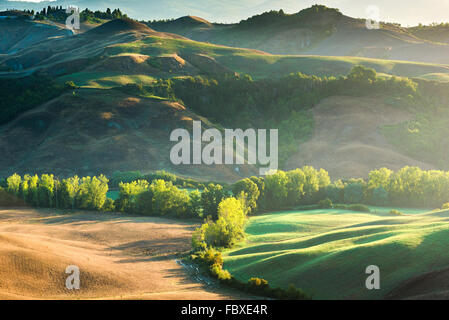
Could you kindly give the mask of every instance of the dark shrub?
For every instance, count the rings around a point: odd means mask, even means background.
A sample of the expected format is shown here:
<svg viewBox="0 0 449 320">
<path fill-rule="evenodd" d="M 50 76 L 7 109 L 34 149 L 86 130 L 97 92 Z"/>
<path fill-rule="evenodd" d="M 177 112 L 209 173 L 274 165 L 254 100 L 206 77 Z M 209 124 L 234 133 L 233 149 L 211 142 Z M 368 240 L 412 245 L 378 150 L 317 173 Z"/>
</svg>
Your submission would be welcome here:
<svg viewBox="0 0 449 320">
<path fill-rule="evenodd" d="M 21 200 L 16 196 L 8 192 L 4 189 L 1 186 L 0 189 L 0 206 L 5 207 L 23 206 L 25 205 L 23 201 Z"/>
<path fill-rule="evenodd" d="M 353 204 L 348 206 L 347 205 L 347 209 L 353 211 L 361 212 L 365 212 L 367 213 L 371 212 L 371 211 L 368 206 L 361 204 Z"/>
<path fill-rule="evenodd" d="M 323 209 L 328 209 L 333 208 L 333 204 L 331 200 L 332 199 L 327 198 L 326 199 L 319 201 L 318 206 Z"/>
</svg>

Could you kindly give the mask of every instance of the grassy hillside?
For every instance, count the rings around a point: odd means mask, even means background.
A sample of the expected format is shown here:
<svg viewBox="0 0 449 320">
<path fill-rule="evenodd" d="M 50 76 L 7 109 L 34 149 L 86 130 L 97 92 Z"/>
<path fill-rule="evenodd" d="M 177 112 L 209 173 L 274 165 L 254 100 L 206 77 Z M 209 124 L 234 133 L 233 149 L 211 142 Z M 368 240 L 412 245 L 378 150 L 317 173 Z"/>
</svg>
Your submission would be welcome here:
<svg viewBox="0 0 449 320">
<path fill-rule="evenodd" d="M 449 33 L 448 35 L 449 28 L 449 24 L 445 23 L 437 24 L 435 23 L 427 26 L 421 25 L 414 27 L 408 28 L 409 32 L 415 35 L 420 38 L 431 40 L 436 42 L 445 43 L 449 43 Z"/>
<path fill-rule="evenodd" d="M 124 20 L 114 20 L 80 35 L 55 39 L 48 39 L 30 46 L 19 52 L 0 57 L 0 70 L 4 71 L 0 76 L 9 77 L 41 70 L 56 76 L 84 71 L 87 67 L 96 72 L 101 66 L 95 65 L 105 59 L 119 55 L 147 54 L 147 62 L 153 69 L 145 68 L 140 73 L 155 77 L 169 78 L 173 76 L 189 74 L 231 73 L 236 72 L 249 74 L 256 78 L 277 77 L 294 72 L 323 76 L 336 76 L 348 73 L 352 66 L 361 64 L 367 67 L 374 68 L 377 72 L 401 76 L 416 77 L 432 74 L 448 74 L 449 70 L 446 65 L 395 61 L 353 57 L 309 56 L 289 56 L 271 55 L 260 51 L 236 48 L 189 40 L 176 35 L 156 32 L 137 23 Z M 186 69 L 181 72 L 164 61 L 163 57 L 177 55 L 183 61 L 187 62 Z M 109 68 L 101 67 L 104 71 L 136 74 L 136 70 L 129 70 L 113 63 Z M 88 80 L 89 75 L 83 76 Z"/>
<path fill-rule="evenodd" d="M 447 268 L 449 261 L 449 254 L 446 249 L 449 244 L 449 227 L 447 223 L 448 211 L 425 213 L 418 210 L 398 209 L 405 214 L 401 216 L 389 215 L 389 208 L 373 208 L 375 213 L 367 214 L 331 209 L 271 213 L 251 218 L 246 229 L 248 236 L 247 241 L 236 248 L 225 253 L 224 267 L 239 279 L 245 281 L 251 276 L 263 277 L 275 286 L 287 287 L 293 284 L 320 299 L 376 299 L 385 297 L 389 292 L 409 279 L 431 271 Z M 365 268 L 370 265 L 379 265 L 381 276 L 381 290 L 368 291 L 365 287 Z"/>
<path fill-rule="evenodd" d="M 206 119 L 199 116 L 178 103 L 161 98 L 136 96 L 117 90 L 86 89 L 71 90 L 43 105 L 27 112 L 7 124 L 0 127 L 0 150 L 4 150 L 4 156 L 0 160 L 1 175 L 8 175 L 16 172 L 55 172 L 63 176 L 74 173 L 94 175 L 98 172 L 112 173 L 117 170 L 126 171 L 132 169 L 140 170 L 145 173 L 154 170 L 163 169 L 211 180 L 227 181 L 255 173 L 253 166 L 242 166 L 239 173 L 231 166 L 175 166 L 170 161 L 170 150 L 173 145 L 169 140 L 170 132 L 177 128 L 184 128 L 191 130 L 193 120 L 202 120 L 204 128 L 215 126 Z"/>
<path fill-rule="evenodd" d="M 124 104 L 123 100 L 152 105 L 157 102 L 178 103 L 188 111 L 202 118 L 217 127 L 258 128 L 278 128 L 280 132 L 279 157 L 281 167 L 295 168 L 304 162 L 333 171 L 333 166 L 338 166 L 335 177 L 353 176 L 352 170 L 363 177 L 377 162 L 365 159 L 387 159 L 393 170 L 406 165 L 416 165 L 416 159 L 424 162 L 423 167 L 428 170 L 427 162 L 440 166 L 447 158 L 439 157 L 434 161 L 403 150 L 404 143 L 397 143 L 388 138 L 388 142 L 379 134 L 378 126 L 395 125 L 412 119 L 416 112 L 408 110 L 412 115 L 400 115 L 397 122 L 376 118 L 400 108 L 419 105 L 422 113 L 431 104 L 429 99 L 420 99 L 421 92 L 413 89 L 413 85 L 408 79 L 395 79 L 390 76 L 425 77 L 430 74 L 439 74 L 443 80 L 449 69 L 446 65 L 353 57 L 271 55 L 261 51 L 237 48 L 190 40 L 178 35 L 158 32 L 140 23 L 126 19 L 117 19 L 79 35 L 48 39 L 15 53 L 0 56 L 1 77 L 6 80 L 32 73 L 53 77 L 61 84 L 70 81 L 82 89 L 58 98 L 56 103 L 62 107 L 54 113 L 52 104 L 41 107 L 44 113 L 30 113 L 15 123 L 0 128 L 1 139 L 0 146 L 7 156 L 1 160 L 7 170 L 25 170 L 29 167 L 68 170 L 73 170 L 73 165 L 84 173 L 105 172 L 112 170 L 152 170 L 169 168 L 169 152 L 154 154 L 160 143 L 168 148 L 168 125 L 144 136 L 136 124 L 141 125 L 145 119 L 134 119 L 141 112 L 127 114 L 112 106 Z M 366 135 L 361 147 L 353 144 L 343 146 L 328 139 L 322 144 L 312 144 L 312 149 L 302 148 L 304 143 L 318 135 L 314 125 L 318 118 L 313 109 L 324 99 L 335 95 L 356 96 L 369 96 L 371 100 L 362 102 L 373 110 L 381 105 L 384 113 L 359 111 L 361 115 L 350 126 L 363 130 L 367 114 L 373 120 Z M 372 68 L 380 74 L 371 88 L 372 80 L 357 82 L 328 78 L 347 75 L 353 67 L 361 65 Z M 348 124 L 344 117 L 337 114 L 335 120 L 339 123 L 324 127 L 340 128 L 341 132 L 328 135 L 347 143 L 349 135 L 344 126 Z M 77 158 L 80 141 L 88 141 L 95 136 L 104 139 L 103 144 L 92 144 L 85 161 Z M 65 120 L 82 117 L 87 136 L 74 137 L 76 126 L 66 126 Z M 50 165 L 54 159 L 49 160 L 51 150 L 65 149 L 72 160 Z M 19 150 L 15 145 L 14 137 L 27 137 L 29 129 L 34 143 L 24 142 L 31 150 Z M 91 96 L 91 92 L 95 92 L 91 109 L 82 116 L 79 102 Z M 115 158 L 110 167 L 100 170 L 99 157 Z M 189 24 L 208 26 L 207 22 L 198 18 L 191 18 Z M 330 109 L 339 112 L 338 99 L 331 99 Z M 133 133 L 116 143 L 124 128 Z M 29 103 L 30 109 L 46 102 L 34 100 Z M 124 168 L 119 157 L 133 159 Z M 228 181 L 223 170 L 214 179 Z M 346 99 L 350 106 L 360 103 L 360 99 Z M 201 172 L 189 167 L 190 173 L 196 176 Z M 298 72 L 311 76 L 286 76 Z M 296 153 L 301 149 L 308 150 L 306 156 Z M 316 149 L 317 145 L 339 147 Z M 339 159 L 330 166 L 329 158 Z M 441 100 L 441 107 L 447 106 L 447 101 Z M 317 164 L 320 160 L 327 161 L 324 165 Z M 57 132 L 69 128 L 75 131 Z M 14 116 L 25 110 L 17 109 Z M 176 123 L 183 117 L 171 119 Z M 334 157 L 333 150 L 341 156 Z M 190 123 L 183 121 L 181 127 Z M 150 117 L 151 111 L 144 110 Z M 92 127 L 97 129 L 93 134 Z"/>
<path fill-rule="evenodd" d="M 111 56 L 128 53 L 136 53 L 151 56 L 157 56 L 175 53 L 191 63 L 205 73 L 209 73 L 207 57 L 213 58 L 214 64 L 218 64 L 235 72 L 249 74 L 255 78 L 279 77 L 294 72 L 300 72 L 311 75 L 324 76 L 335 76 L 347 74 L 354 65 L 361 65 L 372 68 L 381 73 L 410 77 L 417 77 L 432 73 L 449 73 L 449 68 L 445 65 L 387 60 L 356 57 L 299 56 L 277 55 L 272 55 L 252 50 L 234 48 L 221 46 L 184 39 L 174 39 L 151 36 L 144 39 L 130 43 L 116 45 L 107 49 L 106 53 Z"/>
<path fill-rule="evenodd" d="M 196 17 L 184 17 L 174 20 L 153 21 L 148 23 L 155 30 L 179 34 L 195 40 L 230 46 L 257 49 L 274 54 L 291 55 L 305 54 L 310 55 L 341 56 L 357 56 L 386 59 L 441 63 L 449 63 L 448 57 L 449 47 L 443 37 L 435 34 L 443 34 L 445 26 L 441 27 L 439 31 L 416 28 L 407 29 L 392 23 L 381 23 L 380 29 L 374 30 L 367 29 L 365 19 L 357 19 L 345 16 L 337 9 L 329 8 L 318 4 L 297 13 L 287 15 L 283 10 L 266 12 L 254 16 L 235 24 L 215 24 Z"/>
</svg>

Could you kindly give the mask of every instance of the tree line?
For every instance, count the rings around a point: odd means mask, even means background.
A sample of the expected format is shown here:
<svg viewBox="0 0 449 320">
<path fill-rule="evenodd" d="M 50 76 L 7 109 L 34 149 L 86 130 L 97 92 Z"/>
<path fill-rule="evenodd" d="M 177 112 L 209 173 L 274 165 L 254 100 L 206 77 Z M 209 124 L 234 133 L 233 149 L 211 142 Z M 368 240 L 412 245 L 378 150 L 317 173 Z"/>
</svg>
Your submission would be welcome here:
<svg viewBox="0 0 449 320">
<path fill-rule="evenodd" d="M 80 178 L 76 176 L 65 179 L 59 179 L 52 174 L 32 175 L 27 174 L 22 177 L 17 173 L 7 178 L 0 190 L 0 205 L 6 205 L 10 206 L 21 205 L 26 205 L 36 207 L 66 209 L 79 209 L 105 211 L 113 211 L 113 201 L 107 198 L 108 186 L 108 179 L 103 175 L 96 177 L 84 177 Z"/>
<path fill-rule="evenodd" d="M 109 186 L 114 189 L 118 189 L 120 182 L 128 183 L 139 180 L 145 180 L 151 184 L 154 180 L 161 179 L 168 182 L 171 182 L 175 185 L 182 188 L 195 189 L 204 189 L 206 185 L 213 182 L 201 182 L 190 178 L 180 177 L 175 174 L 168 172 L 164 170 L 158 170 L 147 174 L 143 174 L 139 171 L 115 171 L 112 175 L 110 179 Z"/>
<path fill-rule="evenodd" d="M 175 186 L 172 181 L 162 179 L 142 180 L 119 183 L 119 197 L 114 201 L 107 197 L 109 180 L 103 175 L 96 177 L 72 177 L 65 179 L 60 179 L 51 174 L 33 175 L 12 175 L 5 180 L 0 188 L 0 205 L 5 206 L 27 205 L 36 207 L 106 211 L 114 211 L 141 215 L 204 219 L 204 223 L 194 234 L 192 244 L 196 250 L 231 247 L 244 237 L 244 228 L 247 216 L 258 213 L 297 208 L 307 205 L 358 211 L 370 211 L 365 205 L 437 208 L 449 206 L 449 172 L 435 170 L 425 171 L 415 167 L 405 167 L 395 172 L 386 168 L 370 171 L 368 179 L 355 179 L 331 181 L 328 172 L 323 169 L 318 170 L 307 165 L 302 168 L 285 172 L 280 170 L 264 177 L 252 177 L 243 179 L 229 186 L 211 183 L 198 190 L 189 190 Z"/>
<path fill-rule="evenodd" d="M 366 179 L 331 180 L 327 171 L 323 169 L 318 170 L 308 165 L 298 169 L 287 171 L 280 170 L 264 177 L 251 177 L 240 180 L 231 185 L 216 183 L 201 183 L 192 179 L 186 179 L 164 171 L 157 171 L 144 176 L 137 172 L 115 173 L 110 180 L 103 175 L 96 177 L 80 177 L 76 176 L 64 179 L 58 178 L 51 174 L 19 176 L 17 173 L 0 182 L 3 191 L 15 196 L 17 201 L 33 206 L 54 208 L 99 210 L 110 209 L 135 214 L 201 218 L 216 221 L 220 218 L 219 208 L 222 201 L 232 197 L 238 200 L 245 215 L 292 208 L 297 206 L 318 204 L 322 200 L 329 199 L 332 203 L 434 208 L 438 208 L 449 202 L 449 172 L 438 170 L 425 171 L 417 167 L 405 167 L 395 172 L 386 168 L 371 171 Z M 119 186 L 119 198 L 113 203 L 106 196 L 112 181 Z M 185 184 L 186 181 L 195 181 L 197 184 Z"/>
<path fill-rule="evenodd" d="M 83 22 L 87 21 L 90 22 L 101 22 L 101 20 L 111 20 L 115 19 L 128 18 L 126 14 L 122 13 L 120 9 L 116 9 L 112 10 L 108 8 L 104 11 L 98 10 L 92 11 L 87 8 L 80 12 L 80 21 Z M 33 15 L 35 20 L 49 20 L 57 22 L 64 22 L 71 13 L 66 13 L 66 9 L 61 6 L 48 6 L 47 8 L 43 8 L 42 10 L 35 13 L 34 10 L 28 12 Z"/>
</svg>

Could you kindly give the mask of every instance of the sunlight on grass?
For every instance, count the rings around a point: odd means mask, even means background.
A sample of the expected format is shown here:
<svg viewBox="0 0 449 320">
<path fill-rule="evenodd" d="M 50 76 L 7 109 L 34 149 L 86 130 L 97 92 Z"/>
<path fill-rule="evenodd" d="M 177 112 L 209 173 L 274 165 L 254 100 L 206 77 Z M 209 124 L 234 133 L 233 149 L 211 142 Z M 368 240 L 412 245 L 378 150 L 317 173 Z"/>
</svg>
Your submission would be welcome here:
<svg viewBox="0 0 449 320">
<path fill-rule="evenodd" d="M 449 261 L 449 253 L 446 249 L 449 244 L 449 228 L 445 211 L 437 212 L 428 212 L 416 209 L 397 209 L 405 214 L 401 216 L 393 216 L 388 213 L 392 208 L 371 207 L 372 213 L 357 213 L 343 210 L 327 209 L 300 211 L 285 211 L 251 217 L 246 229 L 248 238 L 234 249 L 225 251 L 225 267 L 240 280 L 246 281 L 248 277 L 255 276 L 263 277 L 275 286 L 286 287 L 292 284 L 323 299 L 350 298 L 381 298 L 404 281 L 420 274 L 445 267 Z M 383 281 L 381 290 L 375 292 L 366 290 L 364 283 L 366 266 L 375 264 L 380 267 Z"/>
</svg>

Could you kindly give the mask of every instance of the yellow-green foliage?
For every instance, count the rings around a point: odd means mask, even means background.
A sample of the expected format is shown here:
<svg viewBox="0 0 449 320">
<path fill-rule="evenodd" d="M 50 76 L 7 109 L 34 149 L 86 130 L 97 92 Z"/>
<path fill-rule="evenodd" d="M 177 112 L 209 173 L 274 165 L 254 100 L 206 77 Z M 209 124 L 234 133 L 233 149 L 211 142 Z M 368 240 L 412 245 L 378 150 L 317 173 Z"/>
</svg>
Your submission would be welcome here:
<svg viewBox="0 0 449 320">
<path fill-rule="evenodd" d="M 398 210 L 394 209 L 389 212 L 392 216 L 393 215 L 400 216 L 404 214 Z"/>
<path fill-rule="evenodd" d="M 188 208 L 189 200 L 189 195 L 187 191 L 179 189 L 172 184 L 172 182 L 167 182 L 163 180 L 157 179 L 150 185 L 149 189 L 152 195 L 153 200 L 152 203 L 152 208 L 153 212 L 158 212 L 160 215 L 173 214 L 177 216 L 184 216 Z"/>
<path fill-rule="evenodd" d="M 222 267 L 222 265 L 216 264 L 215 264 L 210 267 L 211 274 L 215 276 L 220 280 L 229 280 L 231 279 L 231 275 L 227 270 L 223 270 Z"/>
<path fill-rule="evenodd" d="M 106 196 L 108 189 L 108 180 L 103 174 L 98 177 L 82 177 L 78 192 L 79 196 L 78 204 L 81 209 L 97 210 L 101 210 L 106 200 Z"/>
<path fill-rule="evenodd" d="M 185 190 L 177 188 L 172 182 L 159 179 L 155 179 L 150 185 L 147 180 L 140 180 L 129 183 L 119 183 L 119 197 L 115 202 L 116 208 L 121 211 L 132 213 L 136 213 L 148 215 L 169 215 L 177 217 L 197 217 L 201 211 L 200 204 L 200 195 L 198 191 L 194 191 L 190 194 Z"/>
<path fill-rule="evenodd" d="M 256 183 L 248 178 L 246 178 L 235 183 L 232 187 L 232 189 L 234 196 L 238 196 L 243 193 L 244 202 L 247 209 L 248 213 L 255 212 L 257 208 L 257 201 L 260 195 L 260 191 Z"/>
<path fill-rule="evenodd" d="M 38 197 L 38 203 L 40 207 L 53 207 L 54 205 L 54 201 L 55 185 L 54 176 L 51 174 L 42 174 L 39 180 L 38 189 L 37 187 Z"/>
<path fill-rule="evenodd" d="M 255 287 L 262 288 L 268 287 L 268 282 L 267 280 L 255 277 L 252 277 L 248 282 L 248 284 Z"/>
<path fill-rule="evenodd" d="M 17 195 L 19 194 L 19 190 L 20 186 L 22 180 L 20 175 L 16 174 L 13 174 L 13 175 L 7 178 L 7 191 L 11 193 Z"/>
<path fill-rule="evenodd" d="M 276 173 L 268 175 L 260 182 L 263 183 L 263 190 L 259 202 L 259 207 L 270 210 L 285 208 L 300 204 L 309 203 L 316 203 L 320 200 L 316 198 L 318 192 L 326 187 L 330 184 L 330 180 L 328 172 L 323 169 L 317 170 L 309 165 L 304 167 L 286 172 L 279 170 Z"/>
<path fill-rule="evenodd" d="M 61 180 L 55 178 L 53 174 L 42 174 L 40 177 L 36 175 L 32 176 L 28 174 L 24 175 L 23 180 L 19 175 L 15 174 L 7 179 L 8 188 L 8 192 L 21 200 L 21 203 L 39 207 L 52 208 L 72 209 L 76 208 L 92 210 L 102 210 L 106 200 L 106 196 L 108 189 L 108 179 L 103 175 L 96 177 L 84 177 L 81 179 L 76 176 Z M 113 208 L 109 202 L 108 209 Z"/>
<path fill-rule="evenodd" d="M 59 206 L 62 208 L 70 208 L 74 209 L 75 205 L 76 198 L 80 189 L 80 180 L 78 176 L 75 176 L 70 178 L 64 179 L 60 185 L 60 193 Z"/>
<path fill-rule="evenodd" d="M 137 205 L 136 200 L 137 202 L 137 196 L 147 190 L 148 190 L 149 184 L 146 180 L 139 180 L 128 183 L 119 182 L 119 197 L 116 201 L 116 206 L 120 211 L 135 212 Z"/>
<path fill-rule="evenodd" d="M 240 240 L 244 237 L 244 228 L 246 220 L 246 214 L 242 202 L 235 198 L 228 198 L 220 202 L 218 209 L 218 220 L 215 222 L 209 219 L 199 228 L 195 232 L 192 239 L 192 245 L 194 249 L 199 250 L 208 247 L 230 247 Z"/>
</svg>

